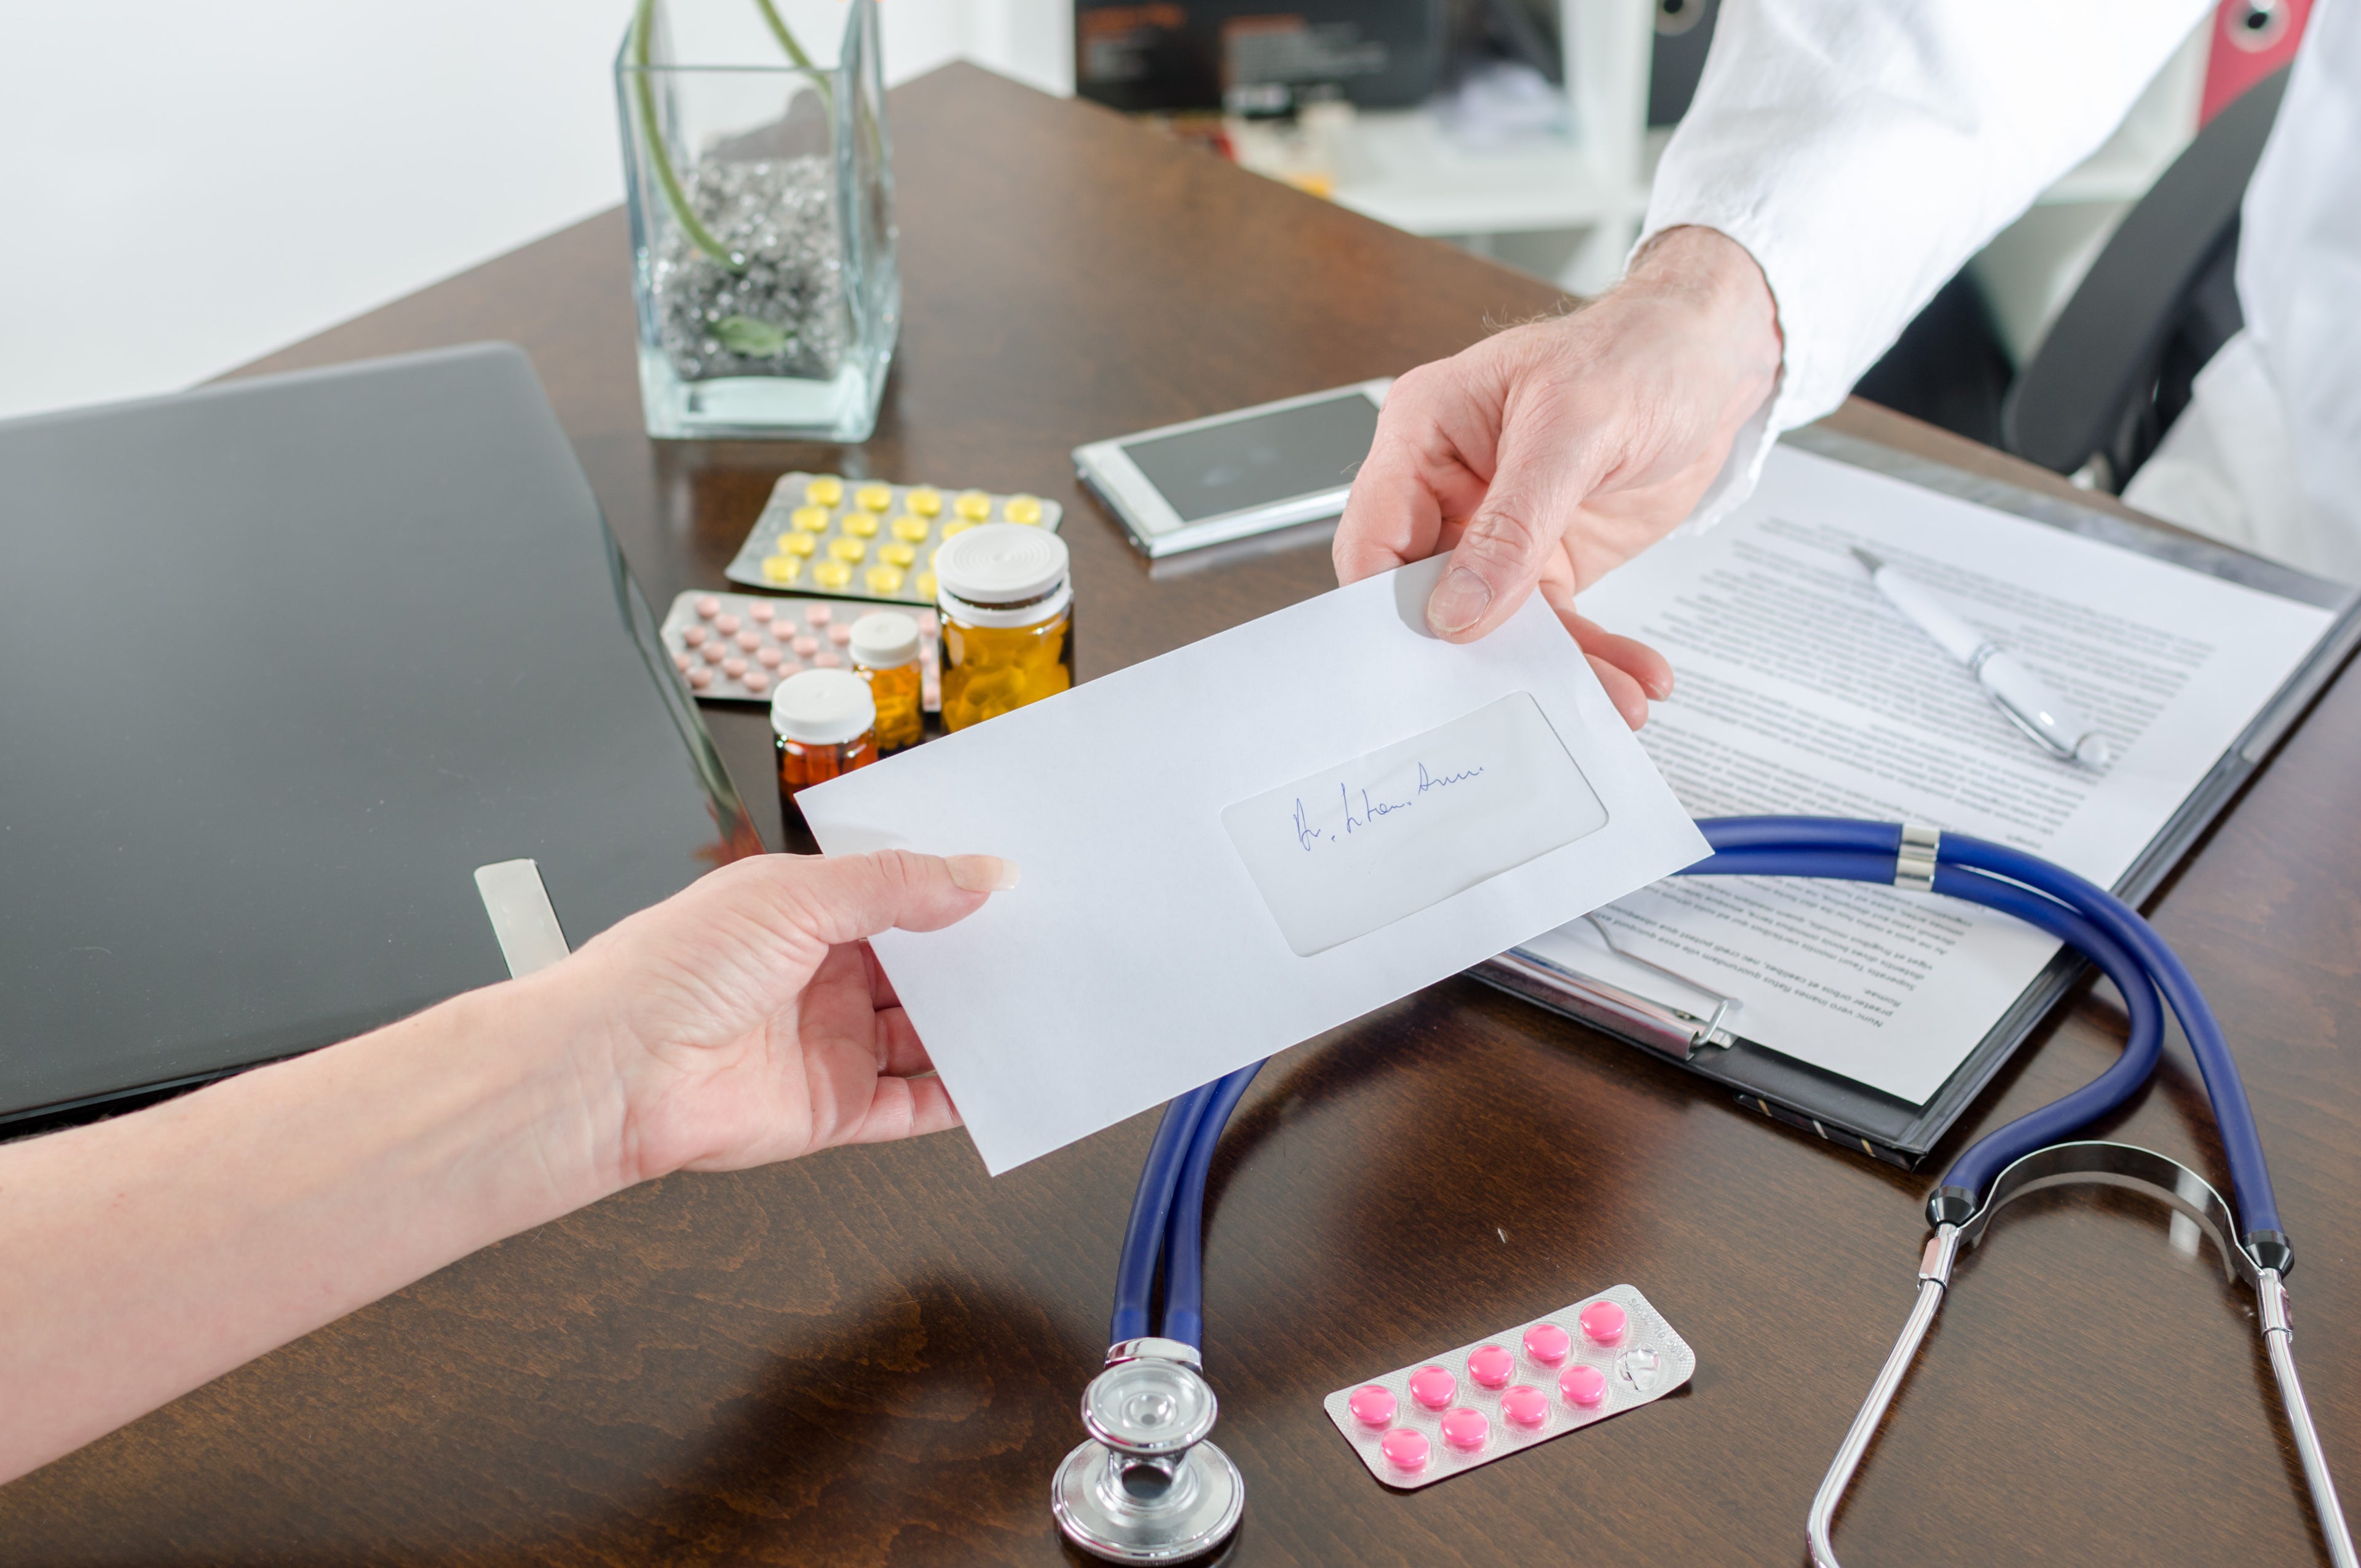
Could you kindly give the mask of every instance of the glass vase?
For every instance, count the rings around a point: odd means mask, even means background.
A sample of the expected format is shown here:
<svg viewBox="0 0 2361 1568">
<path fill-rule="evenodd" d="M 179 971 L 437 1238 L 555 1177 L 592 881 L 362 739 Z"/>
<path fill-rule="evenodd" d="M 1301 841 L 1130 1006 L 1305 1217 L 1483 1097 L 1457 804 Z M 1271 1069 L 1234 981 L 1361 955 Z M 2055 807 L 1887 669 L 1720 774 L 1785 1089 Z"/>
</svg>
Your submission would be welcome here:
<svg viewBox="0 0 2361 1568">
<path fill-rule="evenodd" d="M 633 253 L 642 393 L 647 433 L 657 438 L 788 438 L 857 443 L 872 434 L 900 318 L 888 141 L 875 0 L 640 0 L 615 65 Z"/>
</svg>

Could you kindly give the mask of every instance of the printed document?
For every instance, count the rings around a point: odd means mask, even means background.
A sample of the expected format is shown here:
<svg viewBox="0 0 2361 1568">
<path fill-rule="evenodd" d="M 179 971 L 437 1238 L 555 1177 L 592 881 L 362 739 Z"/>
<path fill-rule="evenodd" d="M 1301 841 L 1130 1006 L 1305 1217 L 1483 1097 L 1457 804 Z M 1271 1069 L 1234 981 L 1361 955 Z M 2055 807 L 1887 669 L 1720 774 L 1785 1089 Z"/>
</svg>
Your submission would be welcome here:
<svg viewBox="0 0 2361 1568">
<path fill-rule="evenodd" d="M 1695 817 L 1789 812 L 1917 822 L 2005 842 L 2050 858 L 2103 886 L 2118 879 L 2303 659 L 2332 619 L 2327 611 L 1782 445 L 1748 505 L 1710 531 L 1665 542 L 1598 584 L 1582 600 L 1587 617 L 1660 649 L 1675 666 L 1676 694 L 1657 707 L 1641 742 Z M 1526 947 L 1579 971 L 1702 1012 L 1718 994 L 1741 1003 L 1730 1026 L 1754 1042 L 1918 1104 L 1931 1097 L 2057 950 L 2056 942 L 2006 917 L 1942 899 L 1857 883 L 1714 877 L 1670 880 L 1599 913 L 1618 946 L 1698 984 L 1700 996 L 1610 956 L 1587 921 Z M 2116 760 L 2100 771 L 2050 759 L 2005 719 L 1970 674 L 1875 591 L 1848 547 L 1858 543 L 1942 594 L 1971 623 L 2013 651 L 2103 731 Z"/>
<path fill-rule="evenodd" d="M 1427 633 L 1422 614 L 1439 560 L 1345 587 L 804 791 L 797 799 L 819 842 L 832 854 L 893 847 L 1004 855 L 1020 865 L 1022 882 L 961 923 L 934 933 L 885 932 L 871 943 L 994 1174 L 1003 1171 L 1425 986 L 1693 863 L 1708 848 L 1611 705 L 1560 621 L 1537 598 L 1481 642 L 1455 646 Z"/>
</svg>

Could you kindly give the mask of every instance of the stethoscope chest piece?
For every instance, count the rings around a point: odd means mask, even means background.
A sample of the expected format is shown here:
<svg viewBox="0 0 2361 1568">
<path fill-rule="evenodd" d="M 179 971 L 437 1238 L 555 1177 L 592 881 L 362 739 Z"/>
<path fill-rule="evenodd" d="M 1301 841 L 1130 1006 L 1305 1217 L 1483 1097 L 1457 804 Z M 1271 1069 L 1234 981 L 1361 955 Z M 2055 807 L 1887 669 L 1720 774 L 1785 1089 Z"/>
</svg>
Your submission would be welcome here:
<svg viewBox="0 0 2361 1568">
<path fill-rule="evenodd" d="M 1216 1400 L 1199 1372 L 1196 1349 L 1175 1341 L 1148 1338 L 1118 1344 L 1110 1351 L 1109 1365 L 1085 1390 L 1081 1408 L 1089 1439 L 1068 1454 L 1053 1478 L 1052 1511 L 1063 1534 L 1078 1547 L 1105 1561 L 1122 1563 L 1174 1563 L 1212 1552 L 1233 1533 L 1242 1514 L 1245 1486 L 1235 1463 L 1206 1439 L 1217 1415 Z"/>
</svg>

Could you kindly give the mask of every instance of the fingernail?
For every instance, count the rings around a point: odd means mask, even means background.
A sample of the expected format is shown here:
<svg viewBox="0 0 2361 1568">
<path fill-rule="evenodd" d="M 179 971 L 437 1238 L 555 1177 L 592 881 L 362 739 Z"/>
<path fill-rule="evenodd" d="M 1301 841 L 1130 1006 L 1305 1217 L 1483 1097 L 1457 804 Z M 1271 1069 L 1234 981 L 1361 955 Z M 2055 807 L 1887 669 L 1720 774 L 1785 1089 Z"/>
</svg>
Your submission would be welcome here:
<svg viewBox="0 0 2361 1568">
<path fill-rule="evenodd" d="M 1666 700 L 1673 695 L 1674 684 L 1672 677 L 1668 675 L 1646 684 L 1646 689 L 1649 696 L 1653 700 L 1661 701 Z"/>
<path fill-rule="evenodd" d="M 948 858 L 947 863 L 952 883 L 963 891 L 986 894 L 1009 891 L 1017 885 L 1020 875 L 1019 866 L 1012 861 L 987 855 L 961 855 Z"/>
<path fill-rule="evenodd" d="M 1446 575 L 1432 595 L 1426 614 L 1431 629 L 1446 636 L 1465 630 L 1480 619 L 1493 598 L 1490 587 L 1477 575 L 1464 567 L 1454 567 Z"/>
</svg>

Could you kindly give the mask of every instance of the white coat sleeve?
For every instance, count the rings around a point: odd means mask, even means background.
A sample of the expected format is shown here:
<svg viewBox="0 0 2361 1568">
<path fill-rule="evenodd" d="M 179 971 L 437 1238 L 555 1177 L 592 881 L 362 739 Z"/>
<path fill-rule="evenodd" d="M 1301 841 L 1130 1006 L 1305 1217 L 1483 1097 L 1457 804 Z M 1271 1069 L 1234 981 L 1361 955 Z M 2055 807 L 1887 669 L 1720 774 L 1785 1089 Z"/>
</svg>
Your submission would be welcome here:
<svg viewBox="0 0 2361 1568">
<path fill-rule="evenodd" d="M 1832 411 L 1943 283 L 2049 184 L 2096 149 L 2211 5 L 2196 0 L 1724 0 L 1694 103 L 1665 150 L 1653 186 L 1640 244 L 1666 228 L 1691 224 L 1718 229 L 1744 247 L 1765 272 L 1785 345 L 1773 396 L 1735 442 L 1728 463 L 1686 526 L 1705 526 L 1748 495 L 1776 435 Z"/>
<path fill-rule="evenodd" d="M 2273 129 L 2245 195 L 2236 272 L 2246 330 L 2253 336 L 2281 409 L 2304 505 L 2283 521 L 2279 536 L 2260 542 L 2266 551 L 2347 581 L 2361 581 L 2361 4 L 2354 0 L 2316 0 Z"/>
</svg>

